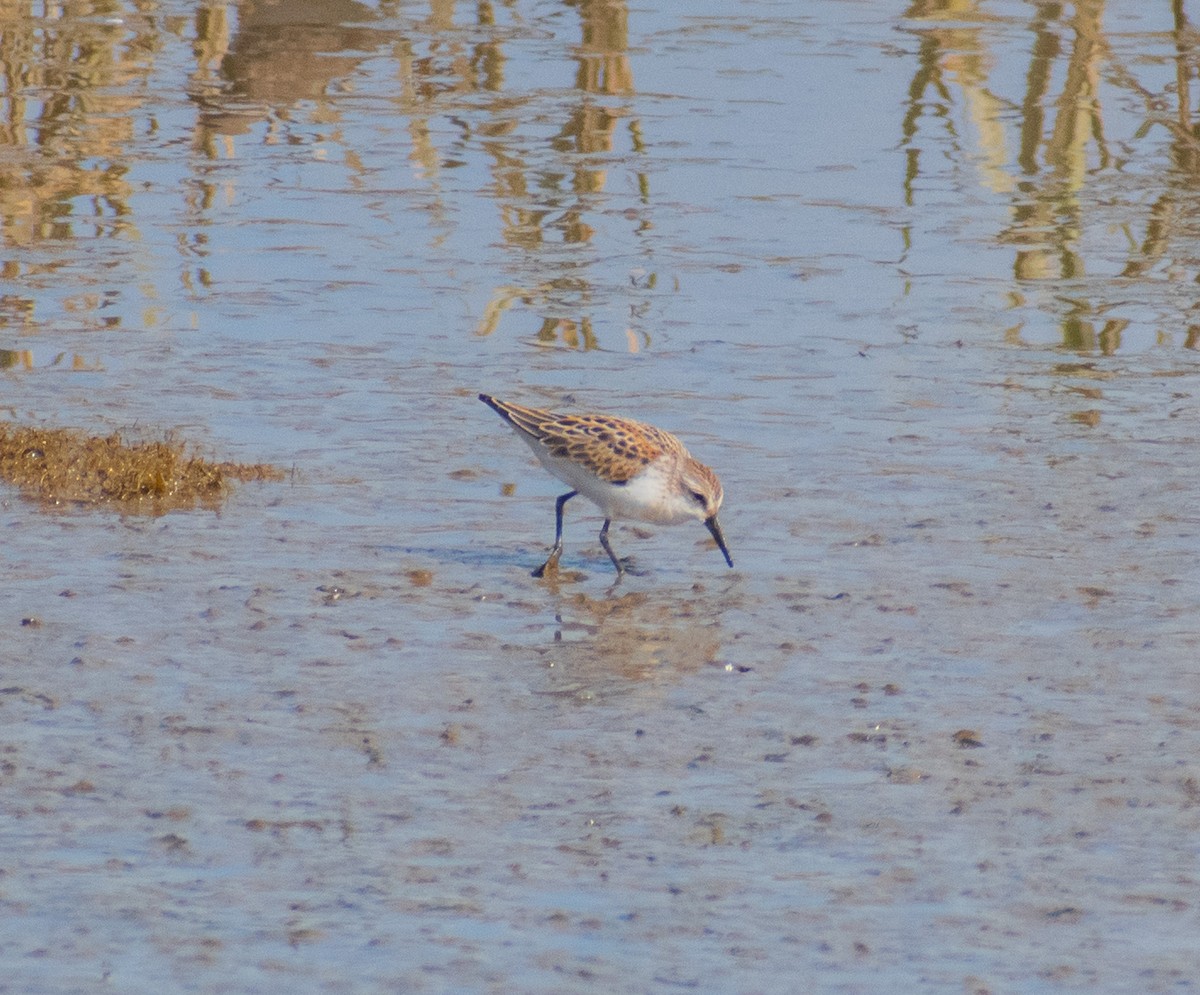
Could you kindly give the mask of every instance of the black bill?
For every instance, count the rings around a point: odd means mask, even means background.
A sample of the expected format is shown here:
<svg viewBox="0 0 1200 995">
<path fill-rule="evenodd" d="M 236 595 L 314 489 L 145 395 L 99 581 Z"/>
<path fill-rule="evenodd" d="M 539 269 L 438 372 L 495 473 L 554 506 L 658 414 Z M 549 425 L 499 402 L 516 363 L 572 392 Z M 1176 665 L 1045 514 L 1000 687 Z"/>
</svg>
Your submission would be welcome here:
<svg viewBox="0 0 1200 995">
<path fill-rule="evenodd" d="M 703 521 L 712 535 L 719 548 L 723 554 L 730 568 L 734 566 L 725 542 L 722 532 L 715 515 Z"/>
</svg>

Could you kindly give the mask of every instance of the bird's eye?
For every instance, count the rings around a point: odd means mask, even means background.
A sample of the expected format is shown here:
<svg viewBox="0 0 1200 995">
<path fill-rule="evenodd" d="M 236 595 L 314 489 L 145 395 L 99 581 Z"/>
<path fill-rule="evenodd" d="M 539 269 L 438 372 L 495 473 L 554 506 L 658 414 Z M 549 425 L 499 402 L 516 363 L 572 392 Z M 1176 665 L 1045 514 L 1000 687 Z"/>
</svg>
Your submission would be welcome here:
<svg viewBox="0 0 1200 995">
<path fill-rule="evenodd" d="M 691 494 L 692 499 L 702 506 L 707 506 L 707 501 L 705 495 L 697 491 L 692 491 Z"/>
</svg>

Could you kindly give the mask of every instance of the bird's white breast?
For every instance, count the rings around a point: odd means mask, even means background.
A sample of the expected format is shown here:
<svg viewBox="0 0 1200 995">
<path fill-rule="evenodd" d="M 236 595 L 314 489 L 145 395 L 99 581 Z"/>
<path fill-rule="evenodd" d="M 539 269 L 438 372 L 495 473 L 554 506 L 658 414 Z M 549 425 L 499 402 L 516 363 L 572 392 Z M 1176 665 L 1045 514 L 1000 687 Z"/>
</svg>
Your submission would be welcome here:
<svg viewBox="0 0 1200 995">
<path fill-rule="evenodd" d="M 535 440 L 527 439 L 531 449 L 548 471 L 598 506 L 606 518 L 643 521 L 663 525 L 677 524 L 698 517 L 694 504 L 684 498 L 669 461 L 661 459 L 648 465 L 636 476 L 624 484 L 611 483 L 598 477 L 585 467 L 570 459 L 554 456 Z"/>
</svg>

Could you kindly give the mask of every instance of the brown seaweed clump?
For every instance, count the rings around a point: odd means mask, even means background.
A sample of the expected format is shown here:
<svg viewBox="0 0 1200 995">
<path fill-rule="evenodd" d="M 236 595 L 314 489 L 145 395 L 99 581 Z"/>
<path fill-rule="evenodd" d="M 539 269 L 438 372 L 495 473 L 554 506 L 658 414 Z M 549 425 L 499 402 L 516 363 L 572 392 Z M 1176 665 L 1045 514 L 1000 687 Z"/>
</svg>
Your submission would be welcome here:
<svg viewBox="0 0 1200 995">
<path fill-rule="evenodd" d="M 111 505 L 121 511 L 155 515 L 198 506 L 214 507 L 229 494 L 229 481 L 282 480 L 282 470 L 267 464 L 214 463 L 186 452 L 184 444 L 173 440 L 125 443 L 117 433 L 102 437 L 71 429 L 27 427 L 0 420 L 0 478 L 17 487 L 24 496 L 53 505 Z"/>
</svg>

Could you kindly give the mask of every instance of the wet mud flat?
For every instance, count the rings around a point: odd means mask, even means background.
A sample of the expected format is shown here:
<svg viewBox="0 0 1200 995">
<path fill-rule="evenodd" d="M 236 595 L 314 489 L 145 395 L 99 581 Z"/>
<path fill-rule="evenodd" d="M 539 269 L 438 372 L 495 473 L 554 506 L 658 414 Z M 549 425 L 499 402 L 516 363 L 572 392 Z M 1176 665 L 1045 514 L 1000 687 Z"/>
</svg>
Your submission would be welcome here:
<svg viewBox="0 0 1200 995">
<path fill-rule="evenodd" d="M 617 585 L 585 515 L 574 518 L 560 576 L 535 582 L 554 499 L 513 478 L 509 461 L 482 438 L 432 489 L 466 489 L 449 531 L 418 494 L 389 521 L 347 523 L 332 536 L 317 510 L 346 495 L 341 481 L 312 479 L 240 489 L 219 515 L 202 510 L 153 518 L 89 512 L 49 515 L 25 501 L 6 504 L 11 542 L 1 770 L 19 860 L 5 864 L 3 899 L 10 923 L 0 953 L 24 991 L 89 990 L 97 985 L 310 990 L 785 990 L 801 977 L 821 990 L 865 991 L 883 979 L 921 989 L 1171 990 L 1193 983 L 1200 724 L 1194 711 L 1193 522 L 1146 500 L 1135 467 L 1114 482 L 1079 473 L 1049 520 L 1042 474 L 1075 473 L 1036 440 L 1003 455 L 1027 470 L 1001 485 L 977 471 L 995 436 L 909 439 L 899 433 L 874 491 L 848 489 L 844 449 L 813 463 L 803 505 L 742 491 L 726 529 L 739 569 L 728 572 L 687 529 L 620 529 L 619 542 L 648 572 Z M 736 483 L 739 460 L 718 460 Z M 68 585 L 58 564 L 76 557 Z"/>
</svg>

